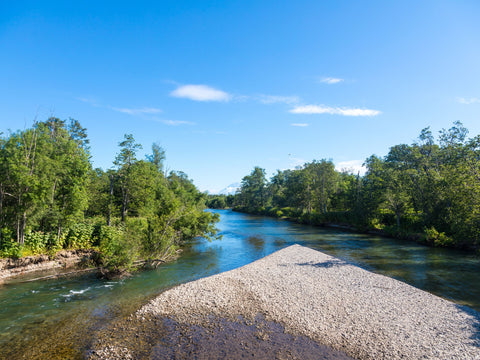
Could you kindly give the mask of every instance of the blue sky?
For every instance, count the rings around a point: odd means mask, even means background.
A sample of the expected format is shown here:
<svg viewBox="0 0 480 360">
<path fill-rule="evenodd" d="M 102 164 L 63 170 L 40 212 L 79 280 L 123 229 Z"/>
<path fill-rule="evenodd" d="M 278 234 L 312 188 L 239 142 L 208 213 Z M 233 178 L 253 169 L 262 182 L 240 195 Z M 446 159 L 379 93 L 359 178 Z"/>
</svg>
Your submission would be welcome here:
<svg viewBox="0 0 480 360">
<path fill-rule="evenodd" d="M 65 1 L 0 1 L 0 131 L 16 130 L 31 126 L 35 118 L 42 121 L 52 115 L 63 119 L 74 117 L 88 130 L 94 167 L 110 168 L 124 134 L 131 133 L 144 148 L 138 157 L 143 158 L 155 141 L 166 149 L 168 169 L 185 171 L 200 189 L 214 192 L 240 180 L 257 165 L 266 169 L 269 176 L 279 169 L 292 168 L 315 159 L 331 159 L 340 167 L 358 167 L 370 154 L 384 156 L 392 145 L 414 142 L 423 127 L 430 126 L 435 133 L 459 120 L 470 130 L 470 137 L 480 134 L 480 3 L 476 1 L 259 1 L 83 1 L 74 3 Z"/>
</svg>

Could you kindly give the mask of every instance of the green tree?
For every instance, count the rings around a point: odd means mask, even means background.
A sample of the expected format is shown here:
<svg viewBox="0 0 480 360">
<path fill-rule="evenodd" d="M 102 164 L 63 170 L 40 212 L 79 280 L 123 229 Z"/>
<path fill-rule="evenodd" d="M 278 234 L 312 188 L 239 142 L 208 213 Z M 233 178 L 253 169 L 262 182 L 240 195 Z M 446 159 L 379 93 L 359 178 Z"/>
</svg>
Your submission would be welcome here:
<svg viewBox="0 0 480 360">
<path fill-rule="evenodd" d="M 35 123 L 32 128 L 12 133 L 8 138 L 3 140 L 1 151 L 2 182 L 2 230 L 14 229 L 15 238 L 18 243 L 23 245 L 27 228 L 49 231 L 55 230 L 59 239 L 65 226 L 82 217 L 87 202 L 86 181 L 90 166 L 88 152 L 69 133 L 65 122 L 57 118 L 50 118 L 44 122 Z"/>
<path fill-rule="evenodd" d="M 243 206 L 248 207 L 246 208 L 257 209 L 266 205 L 266 184 L 267 183 L 265 170 L 257 166 L 253 170 L 250 175 L 245 176 L 242 180 L 241 185 L 241 189 Z"/>
<path fill-rule="evenodd" d="M 132 134 L 125 134 L 123 141 L 119 143 L 120 149 L 120 153 L 115 157 L 114 164 L 117 168 L 117 173 L 121 197 L 120 201 L 121 205 L 121 218 L 122 222 L 125 222 L 129 206 L 131 189 L 135 180 L 132 176 L 131 171 L 133 164 L 137 161 L 136 156 L 137 151 L 143 147 L 140 144 L 136 143 Z"/>
</svg>

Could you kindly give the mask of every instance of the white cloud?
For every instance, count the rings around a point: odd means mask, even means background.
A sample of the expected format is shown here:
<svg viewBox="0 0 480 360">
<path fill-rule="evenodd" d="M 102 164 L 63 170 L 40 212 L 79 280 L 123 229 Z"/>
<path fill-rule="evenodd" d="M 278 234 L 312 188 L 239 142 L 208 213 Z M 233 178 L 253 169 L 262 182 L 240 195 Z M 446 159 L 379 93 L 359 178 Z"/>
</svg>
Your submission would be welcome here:
<svg viewBox="0 0 480 360">
<path fill-rule="evenodd" d="M 338 171 L 344 171 L 349 173 L 358 174 L 358 173 L 363 176 L 366 172 L 367 168 L 363 166 L 363 161 L 361 160 L 348 160 L 350 161 L 345 161 L 339 162 L 335 164 L 335 169 Z"/>
<path fill-rule="evenodd" d="M 325 78 L 321 78 L 320 81 L 321 83 L 332 84 L 336 84 L 344 81 L 344 79 L 331 77 L 323 77 Z"/>
<path fill-rule="evenodd" d="M 287 104 L 296 104 L 300 102 L 300 98 L 297 96 L 281 96 L 269 95 L 265 95 L 261 94 L 263 95 L 259 95 L 259 101 L 264 104 L 284 103 Z"/>
<path fill-rule="evenodd" d="M 170 126 L 190 125 L 194 125 L 195 124 L 194 122 L 178 120 L 170 120 L 158 119 L 155 121 L 157 121 Z"/>
<path fill-rule="evenodd" d="M 310 125 L 306 123 L 292 123 L 291 126 L 300 127 L 307 127 Z"/>
<path fill-rule="evenodd" d="M 246 95 L 240 95 L 236 94 L 234 95 L 230 95 L 232 100 L 236 102 L 243 102 L 248 101 L 252 99 L 252 96 Z"/>
<path fill-rule="evenodd" d="M 174 97 L 185 98 L 196 101 L 228 101 L 231 99 L 231 95 L 221 90 L 216 89 L 209 86 L 203 85 L 184 85 L 179 87 L 169 94 Z"/>
<path fill-rule="evenodd" d="M 305 105 L 303 106 L 297 106 L 289 111 L 290 113 L 299 114 L 327 114 L 349 116 L 375 116 L 380 114 L 381 112 L 377 110 L 370 109 L 352 108 L 343 108 L 335 107 L 335 108 L 322 105 Z"/>
<path fill-rule="evenodd" d="M 112 110 L 131 115 L 148 114 L 157 114 L 162 112 L 162 110 L 161 109 L 148 107 L 142 108 L 120 108 L 112 107 Z"/>
<path fill-rule="evenodd" d="M 135 108 L 126 108 L 114 107 L 107 104 L 100 104 L 95 100 L 89 98 L 79 97 L 75 98 L 80 101 L 91 105 L 95 107 L 103 108 L 131 115 L 153 114 L 157 114 L 162 112 L 162 110 L 158 108 L 151 107 Z"/>
<path fill-rule="evenodd" d="M 466 98 L 458 97 L 456 101 L 462 104 L 469 104 L 480 103 L 480 98 Z"/>
<path fill-rule="evenodd" d="M 76 97 L 75 99 L 80 101 L 91 105 L 96 107 L 100 107 L 100 105 L 98 105 L 97 101 L 93 99 L 81 97 Z"/>
</svg>

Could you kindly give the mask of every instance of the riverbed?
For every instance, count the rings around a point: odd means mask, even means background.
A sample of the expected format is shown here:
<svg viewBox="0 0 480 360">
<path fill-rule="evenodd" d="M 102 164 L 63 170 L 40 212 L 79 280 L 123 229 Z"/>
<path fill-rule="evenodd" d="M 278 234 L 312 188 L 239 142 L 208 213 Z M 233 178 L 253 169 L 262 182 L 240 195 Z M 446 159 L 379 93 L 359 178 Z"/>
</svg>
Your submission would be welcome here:
<svg viewBox="0 0 480 360">
<path fill-rule="evenodd" d="M 240 267 L 293 244 L 307 246 L 356 264 L 368 270 L 392 277 L 460 304 L 480 310 L 480 261 L 478 257 L 457 251 L 431 248 L 408 242 L 290 223 L 282 220 L 247 215 L 220 209 L 221 221 L 218 226 L 223 236 L 222 240 L 209 242 L 204 239 L 197 239 L 190 244 L 179 259 L 155 270 L 139 273 L 130 278 L 119 281 L 98 280 L 94 275 L 90 275 L 24 283 L 20 277 L 0 286 L 0 354 L 6 358 L 53 359 L 82 358 L 95 339 L 95 334 L 116 319 L 125 317 L 163 291 L 176 285 Z"/>
</svg>

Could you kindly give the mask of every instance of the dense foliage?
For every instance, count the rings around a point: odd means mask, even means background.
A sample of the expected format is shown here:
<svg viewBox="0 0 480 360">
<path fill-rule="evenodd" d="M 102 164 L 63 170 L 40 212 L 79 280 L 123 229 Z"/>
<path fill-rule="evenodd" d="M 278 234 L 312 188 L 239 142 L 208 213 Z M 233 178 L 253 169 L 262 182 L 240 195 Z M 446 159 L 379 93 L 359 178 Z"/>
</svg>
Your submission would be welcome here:
<svg viewBox="0 0 480 360">
<path fill-rule="evenodd" d="M 4 256 L 20 256 L 24 254 L 52 252 L 64 248 L 95 248 L 100 251 L 102 264 L 111 268 L 129 267 L 136 259 L 157 258 L 173 250 L 183 242 L 197 236 L 215 236 L 218 217 L 209 212 L 204 212 L 206 196 L 199 192 L 185 174 L 180 172 L 164 173 L 163 166 L 165 154 L 162 148 L 154 143 L 151 154 L 144 160 L 137 159 L 136 154 L 141 145 L 136 143 L 132 135 L 127 135 L 119 144 L 120 150 L 114 161 L 114 168 L 108 170 L 92 169 L 86 132 L 76 120 L 65 121 L 55 118 L 51 118 L 44 122 L 38 122 L 31 128 L 0 137 L 0 254 Z"/>
<path fill-rule="evenodd" d="M 441 130 L 436 142 L 429 128 L 423 129 L 417 141 L 410 145 L 404 144 L 393 146 L 385 157 L 371 156 L 364 163 L 367 169 L 365 176 L 336 171 L 333 163 L 327 160 L 313 161 L 295 170 L 278 171 L 268 182 L 263 168 L 255 167 L 252 173 L 243 178 L 241 190 L 235 197 L 235 210 L 291 218 L 307 223 L 319 224 L 332 223 L 352 225 L 362 229 L 377 229 L 398 237 L 411 237 L 436 246 L 447 246 L 465 248 L 478 248 L 480 244 L 480 136 L 467 139 L 468 131 L 460 122 L 455 122 L 453 128 Z"/>
<path fill-rule="evenodd" d="M 207 194 L 207 200 L 206 204 L 208 208 L 215 209 L 223 209 L 230 208 L 233 206 L 235 197 L 233 196 L 235 195 L 226 195 L 222 194 L 218 195 L 209 194 L 208 196 Z"/>
</svg>

